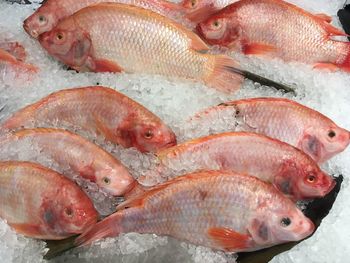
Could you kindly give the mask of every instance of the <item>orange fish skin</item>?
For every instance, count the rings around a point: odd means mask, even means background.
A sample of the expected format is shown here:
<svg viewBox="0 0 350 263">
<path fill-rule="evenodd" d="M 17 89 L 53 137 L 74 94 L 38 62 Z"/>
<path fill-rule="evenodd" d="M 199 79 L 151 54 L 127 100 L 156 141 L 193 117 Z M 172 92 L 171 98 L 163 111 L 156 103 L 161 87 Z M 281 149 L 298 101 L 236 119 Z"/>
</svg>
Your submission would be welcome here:
<svg viewBox="0 0 350 263">
<path fill-rule="evenodd" d="M 209 108 L 198 113 L 188 121 L 195 123 L 199 128 L 201 124 L 210 120 L 214 122 L 218 113 L 224 114 L 224 112 L 229 113 L 231 117 L 230 122 L 235 124 L 231 131 L 242 131 L 253 132 L 261 134 L 280 140 L 300 149 L 310 156 L 318 163 L 323 163 L 337 154 L 345 150 L 350 141 L 350 132 L 338 126 L 330 119 L 319 112 L 305 106 L 289 99 L 277 98 L 253 98 L 227 102 L 214 107 Z"/>
<path fill-rule="evenodd" d="M 162 0 L 62 0 L 58 1 L 54 0 L 47 0 L 30 16 L 24 21 L 23 26 L 26 32 L 34 38 L 36 38 L 42 33 L 50 31 L 63 19 L 72 15 L 76 12 L 85 7 L 103 2 L 119 3 L 132 5 L 147 9 L 180 22 L 187 26 L 191 27 L 195 27 L 190 21 L 185 19 L 185 10 L 180 5 Z"/>
<path fill-rule="evenodd" d="M 209 48 L 196 34 L 179 24 L 152 11 L 128 5 L 112 3 L 103 3 L 83 8 L 73 15 L 64 19 L 53 29 L 40 35 L 38 39 L 43 48 L 51 55 L 65 64 L 79 71 L 106 72 L 121 72 L 155 74 L 173 78 L 187 79 L 202 82 L 208 86 L 227 93 L 235 91 L 241 87 L 244 77 L 231 68 L 237 69 L 238 65 L 232 58 L 224 55 L 209 54 Z"/>
<path fill-rule="evenodd" d="M 299 211 L 294 203 L 269 184 L 263 182 L 254 177 L 232 173 L 227 171 L 203 171 L 181 176 L 149 190 L 145 193 L 125 202 L 118 207 L 119 211 L 106 218 L 76 239 L 76 245 L 85 245 L 102 238 L 116 236 L 122 233 L 132 232 L 145 233 L 153 233 L 159 235 L 168 235 L 195 244 L 226 251 L 252 251 L 277 244 L 302 239 L 310 235 L 314 229 L 314 224 Z"/>
<path fill-rule="evenodd" d="M 101 136 L 107 141 L 127 147 L 135 147 L 142 152 L 153 152 L 165 147 L 169 147 L 176 144 L 176 135 L 160 119 L 141 105 L 122 94 L 110 88 L 98 86 L 91 86 L 89 87 L 77 88 L 62 90 L 51 94 L 35 103 L 28 106 L 17 112 L 2 124 L 2 129 L 8 130 L 12 130 L 20 128 L 47 127 L 64 127 L 74 131 L 78 129 L 83 131 L 94 137 Z"/>
<path fill-rule="evenodd" d="M 197 170 L 217 169 L 222 170 L 230 170 L 239 173 L 252 175 L 266 182 L 272 183 L 275 187 L 285 194 L 290 195 L 295 200 L 315 198 L 324 196 L 332 190 L 335 185 L 334 180 L 320 169 L 313 159 L 300 150 L 288 144 L 272 138 L 254 133 L 244 132 L 232 132 L 213 135 L 196 139 L 168 148 L 157 153 L 160 163 L 158 170 L 172 170 L 176 167 L 187 172 L 193 172 Z M 186 161 L 192 163 L 189 171 L 185 168 Z"/>
<path fill-rule="evenodd" d="M 265 55 L 268 57 L 278 57 L 286 61 L 297 61 L 313 65 L 318 68 L 326 68 L 333 69 L 337 67 L 347 71 L 350 71 L 350 46 L 348 42 L 344 42 L 332 40 L 331 36 L 343 36 L 347 34 L 329 24 L 329 20 L 320 15 L 314 15 L 296 6 L 286 2 L 278 0 L 242 0 L 226 7 L 198 25 L 197 30 L 202 37 L 210 44 L 220 45 L 233 48 L 239 47 L 245 54 Z"/>
<path fill-rule="evenodd" d="M 58 173 L 37 164 L 28 162 L 12 162 L 0 162 L 0 217 L 6 220 L 9 225 L 17 232 L 29 237 L 41 239 L 49 239 L 56 240 L 65 238 L 82 232 L 96 223 L 98 215 L 91 201 L 87 196 L 77 185 Z"/>
<path fill-rule="evenodd" d="M 0 138 L 0 148 L 4 151 L 4 149 L 9 149 L 25 147 L 29 151 L 33 151 L 29 160 L 22 159 L 21 161 L 31 161 L 34 157 L 35 161 L 39 155 L 44 155 L 55 163 L 64 170 L 68 166 L 75 175 L 79 175 L 86 179 L 96 183 L 100 188 L 113 195 L 122 195 L 127 192 L 134 182 L 133 178 L 125 167 L 115 158 L 103 149 L 91 142 L 75 134 L 68 131 L 59 129 L 37 128 L 33 129 L 26 129 L 17 131 Z"/>
</svg>

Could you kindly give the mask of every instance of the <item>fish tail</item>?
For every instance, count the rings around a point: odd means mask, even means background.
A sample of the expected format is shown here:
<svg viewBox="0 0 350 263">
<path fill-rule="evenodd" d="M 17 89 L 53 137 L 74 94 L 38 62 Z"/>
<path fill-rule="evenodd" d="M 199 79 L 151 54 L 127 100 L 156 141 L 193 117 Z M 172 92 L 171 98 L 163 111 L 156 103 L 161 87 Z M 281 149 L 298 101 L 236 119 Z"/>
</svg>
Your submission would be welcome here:
<svg viewBox="0 0 350 263">
<path fill-rule="evenodd" d="M 45 260 L 49 260 L 60 255 L 66 251 L 70 250 L 76 247 L 74 244 L 74 242 L 77 236 L 73 236 L 62 240 L 50 240 L 46 241 L 46 249 L 48 249 L 48 250 L 43 257 Z"/>
<path fill-rule="evenodd" d="M 209 70 L 210 73 L 208 77 L 204 79 L 205 83 L 209 86 L 226 93 L 236 92 L 241 86 L 244 79 L 242 75 L 236 73 L 227 69 L 230 67 L 235 68 L 239 65 L 234 60 L 226 56 L 222 55 L 215 55 L 214 66 L 212 63 L 211 66 L 213 66 Z"/>
<path fill-rule="evenodd" d="M 121 224 L 120 224 L 123 217 L 123 212 L 117 212 L 107 217 L 101 221 L 94 225 L 88 230 L 76 238 L 74 242 L 74 246 L 81 246 L 88 245 L 94 242 L 103 238 L 110 237 L 114 237 L 119 235 L 122 231 Z"/>
</svg>

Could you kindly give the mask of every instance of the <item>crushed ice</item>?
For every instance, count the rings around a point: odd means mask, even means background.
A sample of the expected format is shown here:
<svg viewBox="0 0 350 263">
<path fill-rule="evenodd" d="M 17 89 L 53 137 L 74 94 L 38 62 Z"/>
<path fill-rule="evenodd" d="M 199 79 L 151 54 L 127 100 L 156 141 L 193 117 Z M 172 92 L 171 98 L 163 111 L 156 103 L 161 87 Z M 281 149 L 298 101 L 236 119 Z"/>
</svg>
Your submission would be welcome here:
<svg viewBox="0 0 350 263">
<path fill-rule="evenodd" d="M 18 41 L 28 50 L 27 62 L 39 67 L 40 71 L 31 83 L 20 81 L 8 81 L 11 76 L 5 75 L 0 67 L 0 122 L 17 110 L 55 91 L 68 88 L 98 84 L 113 87 L 142 104 L 162 118 L 176 133 L 180 142 L 208 133 L 208 126 L 203 126 L 203 129 L 195 129 L 186 121 L 196 112 L 229 100 L 261 96 L 277 96 L 292 97 L 265 87 L 246 81 L 243 88 L 234 95 L 224 95 L 199 83 L 169 79 L 163 77 L 138 74 L 110 74 L 78 73 L 70 71 L 46 54 L 39 44 L 25 33 L 22 27 L 22 21 L 40 5 L 21 5 L 0 2 L 0 37 Z M 350 74 L 342 72 L 333 73 L 312 70 L 312 67 L 295 63 L 286 64 L 279 60 L 267 61 L 256 58 L 247 58 L 235 53 L 234 57 L 239 60 L 243 68 L 297 88 L 298 96 L 291 98 L 321 112 L 343 127 L 350 129 L 350 108 L 349 104 L 350 92 L 348 85 L 350 81 Z M 116 238 L 99 241 L 88 249 L 79 248 L 58 258 L 53 262 L 163 262 L 170 258 L 177 262 L 235 262 L 235 254 L 216 252 L 207 248 L 194 246 L 171 238 L 129 233 Z M 350 217 L 350 186 L 349 182 L 350 170 L 350 150 L 348 149 L 324 165 L 324 169 L 331 174 L 344 174 L 344 181 L 341 191 L 330 213 L 324 220 L 314 235 L 289 251 L 275 257 L 272 262 L 276 263 L 299 262 L 317 262 L 321 259 L 325 262 L 347 262 L 350 254 L 350 227 L 348 221 Z M 0 220 L 0 257 L 3 262 L 41 262 L 45 243 L 17 235 L 4 221 Z M 122 161 L 136 178 L 141 178 L 150 184 L 157 183 L 148 172 L 157 163 L 152 155 L 143 155 L 132 149 L 124 149 L 107 144 L 101 145 Z M 344 0 L 323 0 L 313 1 L 289 0 L 301 7 L 316 13 L 325 13 L 333 16 L 335 25 L 339 25 L 336 15 L 337 10 L 342 7 Z M 115 199 L 106 203 L 103 193 L 98 192 L 94 184 L 88 184 L 84 187 L 94 199 L 101 212 L 112 211 Z M 217 125 L 218 131 L 223 130 L 233 123 L 223 115 Z M 26 157 L 25 149 L 18 148 L 13 154 Z M 41 156 L 42 162 L 55 168 L 53 163 Z"/>
</svg>

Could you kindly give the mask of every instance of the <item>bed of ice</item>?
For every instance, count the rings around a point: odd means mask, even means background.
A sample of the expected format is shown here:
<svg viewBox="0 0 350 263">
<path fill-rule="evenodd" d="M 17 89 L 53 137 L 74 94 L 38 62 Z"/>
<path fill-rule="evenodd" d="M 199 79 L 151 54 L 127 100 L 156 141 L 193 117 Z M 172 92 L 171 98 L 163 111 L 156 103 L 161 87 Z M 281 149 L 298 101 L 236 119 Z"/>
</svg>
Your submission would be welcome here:
<svg viewBox="0 0 350 263">
<path fill-rule="evenodd" d="M 28 37 L 22 28 L 22 21 L 37 8 L 38 4 L 26 5 L 10 4 L 6 2 L 0 2 L 0 37 L 21 42 L 28 52 L 28 61 L 40 67 L 40 73 L 29 83 L 18 78 L 4 74 L 4 70 L 0 67 L 0 109 L 0 121 L 18 109 L 43 97 L 54 91 L 72 87 L 98 84 L 113 87 L 142 104 L 162 118 L 177 133 L 180 142 L 197 135 L 185 121 L 198 111 L 210 106 L 233 99 L 262 96 L 277 96 L 292 97 L 266 87 L 262 87 L 247 80 L 239 92 L 232 95 L 221 94 L 201 84 L 164 78 L 159 76 L 124 74 L 98 74 L 90 73 L 78 74 L 73 71 L 67 71 L 61 64 L 49 57 L 37 42 Z M 312 67 L 295 63 L 287 64 L 280 61 L 267 61 L 235 55 L 243 68 L 295 87 L 298 94 L 294 99 L 323 113 L 345 128 L 350 129 L 350 87 L 350 75 L 342 72 L 332 73 L 312 70 Z M 89 248 L 81 248 L 57 258 L 52 262 L 206 262 L 235 262 L 235 255 L 215 252 L 207 248 L 190 245 L 168 237 L 130 233 L 117 238 L 103 240 Z M 344 180 L 341 190 L 331 212 L 324 220 L 314 235 L 294 248 L 275 257 L 272 262 L 276 263 L 299 262 L 347 262 L 350 255 L 350 228 L 349 224 L 350 212 L 350 183 L 350 150 L 348 149 L 323 166 L 325 170 L 332 174 L 344 174 Z M 43 262 L 42 255 L 45 244 L 16 234 L 4 222 L 0 220 L 0 254 L 1 262 Z M 133 149 L 124 150 L 107 145 L 103 145 L 114 154 L 138 177 L 152 165 L 152 158 L 139 154 Z M 325 13 L 334 16 L 334 25 L 340 25 L 335 15 L 337 10 L 342 7 L 344 0 L 321 0 L 313 1 L 291 0 L 289 1 L 315 13 Z M 152 183 L 152 178 L 143 178 L 147 182 Z"/>
</svg>

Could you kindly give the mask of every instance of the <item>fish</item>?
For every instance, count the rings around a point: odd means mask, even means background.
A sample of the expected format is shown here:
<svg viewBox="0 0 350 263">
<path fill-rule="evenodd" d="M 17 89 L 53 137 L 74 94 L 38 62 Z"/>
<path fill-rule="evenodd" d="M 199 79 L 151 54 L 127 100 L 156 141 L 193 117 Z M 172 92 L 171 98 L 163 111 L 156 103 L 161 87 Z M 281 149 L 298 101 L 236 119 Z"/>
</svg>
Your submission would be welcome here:
<svg viewBox="0 0 350 263">
<path fill-rule="evenodd" d="M 239 173 L 255 176 L 261 180 L 271 183 L 280 191 L 296 200 L 310 199 L 322 197 L 329 193 L 335 185 L 335 181 L 328 175 L 321 170 L 312 158 L 300 150 L 288 144 L 266 136 L 258 134 L 246 132 L 232 132 L 217 134 L 196 139 L 159 151 L 157 154 L 160 163 L 157 169 L 162 174 L 169 169 L 177 174 L 176 168 L 188 172 L 193 172 L 197 170 L 229 170 Z"/>
<path fill-rule="evenodd" d="M 58 1 L 54 0 L 47 0 L 31 15 L 24 20 L 23 27 L 25 30 L 31 37 L 36 38 L 42 33 L 50 31 L 63 19 L 72 15 L 76 12 L 85 7 L 103 2 L 108 2 L 132 5 L 151 10 L 162 15 L 175 20 L 193 29 L 195 25 L 190 22 L 185 16 L 185 10 L 181 5 L 163 0 L 62 0 Z"/>
<path fill-rule="evenodd" d="M 0 162 L 0 217 L 6 220 L 9 225 L 18 233 L 32 238 L 41 239 L 58 240 L 66 238 L 73 235 L 81 233 L 97 222 L 98 215 L 91 201 L 83 191 L 73 182 L 56 172 L 35 163 L 10 161 L 8 162 Z"/>
<path fill-rule="evenodd" d="M 199 23 L 208 18 L 213 14 L 227 6 L 238 1 L 239 0 L 184 0 L 180 3 L 184 8 L 186 11 L 186 17 L 190 20 L 195 23 Z"/>
<path fill-rule="evenodd" d="M 133 147 L 137 148 L 141 152 L 153 152 L 165 147 L 169 147 L 176 144 L 176 137 L 173 131 L 159 118 L 144 107 L 126 96 L 110 88 L 99 86 L 89 86 L 62 90 L 51 94 L 35 103 L 27 106 L 15 113 L 0 125 L 0 129 L 7 131 L 12 130 L 17 130 L 21 128 L 33 128 L 37 127 L 52 128 L 65 128 L 74 132 L 81 132 L 97 139 L 101 138 L 105 141 L 120 145 L 126 148 Z"/>
<path fill-rule="evenodd" d="M 201 171 L 176 178 L 155 187 L 141 195 L 126 201 L 117 207 L 117 212 L 109 216 L 98 223 L 75 239 L 74 246 L 81 246 L 87 245 L 97 240 L 108 237 L 115 237 L 122 233 L 134 232 L 141 233 L 150 233 L 171 236 L 190 243 L 224 251 L 234 252 L 243 251 L 252 251 L 282 243 L 303 239 L 312 234 L 314 227 L 312 221 L 305 217 L 293 202 L 272 186 L 254 177 L 226 171 Z"/>
<path fill-rule="evenodd" d="M 122 163 L 102 148 L 82 137 L 71 132 L 62 129 L 42 128 L 35 128 L 33 129 L 26 129 L 15 131 L 0 137 L 0 147 L 7 158 L 12 158 L 10 152 L 14 149 L 27 149 L 29 155 L 21 156 L 21 161 L 33 161 L 40 162 L 40 156 L 44 156 L 49 160 L 58 164 L 61 173 L 66 169 L 70 169 L 68 172 L 82 177 L 97 184 L 99 188 L 110 194 L 118 196 L 122 195 L 128 191 L 133 185 L 135 181 L 126 168 Z M 40 164 L 45 165 L 46 160 Z"/>
<path fill-rule="evenodd" d="M 312 14 L 292 4 L 278 0 L 242 0 L 228 6 L 214 14 L 206 20 L 198 24 L 196 31 L 206 42 L 212 45 L 217 45 L 227 47 L 233 50 L 240 50 L 247 55 L 254 55 L 263 56 L 267 58 L 279 58 L 287 62 L 294 61 L 309 64 L 318 69 L 326 69 L 332 71 L 341 70 L 350 71 L 350 47 L 349 42 L 334 40 L 334 36 L 348 36 L 343 31 L 331 25 L 330 22 L 332 18 L 324 14 Z"/>
<path fill-rule="evenodd" d="M 208 86 L 227 93 L 231 93 L 239 89 L 245 77 L 259 81 L 245 71 L 237 68 L 238 64 L 229 56 L 209 53 L 209 48 L 196 34 L 177 23 L 152 11 L 129 5 L 113 3 L 100 3 L 80 10 L 71 16 L 64 19 L 53 29 L 40 35 L 38 39 L 42 47 L 52 56 L 77 71 L 142 73 L 151 74 L 156 74 L 164 76 L 202 82 Z M 289 91 L 288 87 L 283 87 L 272 81 L 267 81 L 271 86 Z"/>
<path fill-rule="evenodd" d="M 226 124 L 229 128 L 227 131 L 243 131 L 259 133 L 279 140 L 285 142 L 298 148 L 313 158 L 316 162 L 320 164 L 328 160 L 337 154 L 345 150 L 349 144 L 350 140 L 350 132 L 340 127 L 327 117 L 319 112 L 296 102 L 292 100 L 281 98 L 267 98 L 261 97 L 225 102 L 213 107 L 204 110 L 196 114 L 187 121 L 198 130 L 202 130 L 209 122 L 214 130 L 210 132 L 215 133 L 215 123 L 220 120 L 218 116 L 225 120 Z M 222 122 L 219 126 L 223 126 Z"/>
<path fill-rule="evenodd" d="M 14 71 L 16 76 L 18 76 L 22 74 L 20 73 L 25 73 L 34 74 L 38 72 L 38 68 L 35 66 L 31 64 L 25 63 L 26 55 L 26 53 L 24 47 L 17 42 L 10 42 L 4 41 L 6 42 L 0 42 L 0 64 L 4 64 L 7 66 L 11 67 Z"/>
<path fill-rule="evenodd" d="M 78 71 L 143 73 L 163 75 L 169 77 L 175 77 L 200 81 L 210 86 L 226 92 L 238 90 L 244 80 L 241 75 L 230 72 L 224 68 L 228 66 L 236 67 L 237 63 L 228 56 L 207 54 L 209 48 L 196 34 L 167 18 L 148 10 L 123 4 L 102 3 L 84 8 L 73 15 L 63 20 L 52 31 L 41 34 L 38 39 L 43 48 L 51 55 L 62 62 Z M 120 24 L 125 25 L 120 28 Z"/>
</svg>

